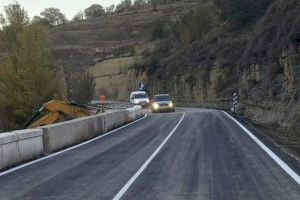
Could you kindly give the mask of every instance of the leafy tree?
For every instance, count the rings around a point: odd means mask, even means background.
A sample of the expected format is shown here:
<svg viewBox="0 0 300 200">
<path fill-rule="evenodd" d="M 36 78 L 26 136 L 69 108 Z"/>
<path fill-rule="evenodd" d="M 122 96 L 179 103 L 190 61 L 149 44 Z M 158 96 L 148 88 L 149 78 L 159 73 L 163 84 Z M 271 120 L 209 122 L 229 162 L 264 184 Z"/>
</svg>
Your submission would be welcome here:
<svg viewBox="0 0 300 200">
<path fill-rule="evenodd" d="M 109 14 L 113 14 L 114 13 L 115 5 L 112 5 L 106 8 L 106 13 Z"/>
<path fill-rule="evenodd" d="M 47 26 L 50 26 L 49 22 L 44 18 L 43 18 L 40 16 L 34 16 L 32 20 L 32 23 L 35 24 L 39 24 Z"/>
<path fill-rule="evenodd" d="M 116 10 L 114 10 L 118 13 L 120 13 L 124 11 L 125 9 L 123 5 L 122 4 L 118 4 L 116 7 Z"/>
<path fill-rule="evenodd" d="M 6 42 L 4 42 L 5 38 L 4 31 L 0 29 L 0 52 L 2 52 L 6 50 Z"/>
<path fill-rule="evenodd" d="M 74 83 L 73 88 L 70 95 L 72 100 L 73 100 L 76 102 L 81 104 L 85 104 L 91 101 L 94 95 L 94 93 L 95 85 L 93 76 L 87 73 L 85 73 L 79 76 L 74 76 L 71 78 L 73 83 Z"/>
<path fill-rule="evenodd" d="M 5 18 L 7 22 L 3 26 L 4 37 L 3 40 L 8 41 L 6 49 L 9 49 L 8 55 L 0 65 L 0 128 L 3 130 L 7 130 L 19 128 L 35 110 L 39 108 L 43 103 L 52 99 L 56 94 L 60 95 L 60 93 L 54 73 L 55 73 L 49 59 L 49 43 L 47 31 L 38 23 L 29 24 L 26 11 L 16 4 L 10 4 L 6 9 Z M 10 37 L 11 35 L 15 35 L 15 37 Z"/>
<path fill-rule="evenodd" d="M 90 19 L 91 18 L 100 17 L 104 15 L 105 13 L 105 12 L 102 6 L 98 4 L 94 4 L 92 5 L 86 9 L 85 9 L 84 13 L 85 13 L 86 18 Z"/>
<path fill-rule="evenodd" d="M 130 0 L 122 0 L 121 3 L 116 6 L 116 12 L 124 12 L 122 11 L 127 10 L 131 8 L 132 6 L 132 1 Z"/>
<path fill-rule="evenodd" d="M 29 23 L 29 19 L 26 11 L 21 6 L 18 2 L 17 2 L 13 4 L 9 4 L 9 6 L 5 6 L 4 8 L 6 16 L 6 22 L 12 26 L 10 27 L 14 27 L 16 28 L 21 27 Z M 4 18 L 4 16 L 1 17 Z"/>
<path fill-rule="evenodd" d="M 132 6 L 132 1 L 130 0 L 124 0 L 120 3 L 122 4 L 126 7 L 124 8 L 128 8 Z"/>
<path fill-rule="evenodd" d="M 134 6 L 139 8 L 145 6 L 147 4 L 147 0 L 135 0 L 133 4 Z"/>
<path fill-rule="evenodd" d="M 6 19 L 4 17 L 2 13 L 0 13 L 0 23 L 1 25 L 6 23 Z"/>
<path fill-rule="evenodd" d="M 67 20 L 64 14 L 62 13 L 61 12 L 58 8 L 47 8 L 40 14 L 43 18 L 44 17 L 45 20 L 49 22 L 49 24 L 53 26 L 62 24 L 67 22 Z"/>
<path fill-rule="evenodd" d="M 83 12 L 79 12 L 73 17 L 72 21 L 75 22 L 80 21 L 84 19 L 84 13 Z"/>
<path fill-rule="evenodd" d="M 29 24 L 29 19 L 26 11 L 21 6 L 18 2 L 17 2 L 13 4 L 9 4 L 9 5 L 4 7 L 5 14 L 5 18 L 2 14 L 1 25 L 4 31 L 5 39 L 6 37 L 5 41 L 7 44 L 7 49 L 8 51 L 12 51 L 19 46 L 16 44 L 17 35 L 23 28 L 25 26 Z"/>
</svg>

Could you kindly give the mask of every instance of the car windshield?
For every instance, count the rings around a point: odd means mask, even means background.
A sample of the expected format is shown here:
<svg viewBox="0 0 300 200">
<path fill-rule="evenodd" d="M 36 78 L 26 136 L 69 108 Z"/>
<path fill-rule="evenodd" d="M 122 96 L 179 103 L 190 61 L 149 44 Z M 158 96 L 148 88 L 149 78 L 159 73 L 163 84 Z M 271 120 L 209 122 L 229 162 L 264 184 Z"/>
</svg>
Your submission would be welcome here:
<svg viewBox="0 0 300 200">
<path fill-rule="evenodd" d="M 147 94 L 141 94 L 143 93 L 139 94 L 136 94 L 134 95 L 135 99 L 148 98 Z"/>
<path fill-rule="evenodd" d="M 166 95 L 158 95 L 160 96 L 155 96 L 154 99 L 154 101 L 171 101 L 171 100 L 170 96 Z"/>
</svg>

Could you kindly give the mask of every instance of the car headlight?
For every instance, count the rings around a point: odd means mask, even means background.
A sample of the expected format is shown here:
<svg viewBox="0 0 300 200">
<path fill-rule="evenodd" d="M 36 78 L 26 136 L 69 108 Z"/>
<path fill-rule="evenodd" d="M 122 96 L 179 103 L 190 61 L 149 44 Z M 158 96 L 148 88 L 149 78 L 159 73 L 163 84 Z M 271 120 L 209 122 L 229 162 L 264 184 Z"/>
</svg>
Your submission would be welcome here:
<svg viewBox="0 0 300 200">
<path fill-rule="evenodd" d="M 174 106 L 172 102 L 170 104 L 169 102 L 169 107 L 173 108 L 172 107 Z"/>
<path fill-rule="evenodd" d="M 148 98 L 146 102 L 149 103 L 150 103 L 150 100 Z"/>
<path fill-rule="evenodd" d="M 153 108 L 156 110 L 160 109 L 159 108 L 159 104 L 155 103 L 153 103 Z"/>
</svg>

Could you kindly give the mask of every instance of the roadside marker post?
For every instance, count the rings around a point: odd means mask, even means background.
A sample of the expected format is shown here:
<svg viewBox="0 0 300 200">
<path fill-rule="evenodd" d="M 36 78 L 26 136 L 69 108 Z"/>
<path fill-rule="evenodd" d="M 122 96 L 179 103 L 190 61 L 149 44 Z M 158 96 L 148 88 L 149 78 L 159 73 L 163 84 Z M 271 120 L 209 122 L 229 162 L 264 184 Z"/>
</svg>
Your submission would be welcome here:
<svg viewBox="0 0 300 200">
<path fill-rule="evenodd" d="M 238 103 L 238 93 L 235 93 L 234 92 L 233 97 L 232 112 L 236 112 L 237 111 Z"/>
</svg>

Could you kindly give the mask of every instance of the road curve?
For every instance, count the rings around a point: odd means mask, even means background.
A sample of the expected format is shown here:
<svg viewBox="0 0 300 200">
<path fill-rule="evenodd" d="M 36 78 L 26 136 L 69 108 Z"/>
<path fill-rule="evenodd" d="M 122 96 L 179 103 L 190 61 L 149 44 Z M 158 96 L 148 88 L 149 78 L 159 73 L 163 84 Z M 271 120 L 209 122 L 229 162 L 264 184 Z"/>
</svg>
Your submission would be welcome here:
<svg viewBox="0 0 300 200">
<path fill-rule="evenodd" d="M 63 199 L 67 200 L 94 199 L 126 199 L 130 200 L 153 199 L 171 200 L 176 199 L 226 200 L 243 199 L 263 200 L 267 199 L 282 200 L 300 200 L 300 186 L 230 118 L 220 111 L 210 110 L 187 109 L 183 119 L 183 113 L 160 114 L 150 115 L 144 119 L 88 144 L 36 163 L 0 177 L 0 200 L 25 199 L 23 200 L 36 199 Z M 118 195 L 122 189 L 122 196 Z M 130 185 L 127 183 L 132 180 Z"/>
</svg>

